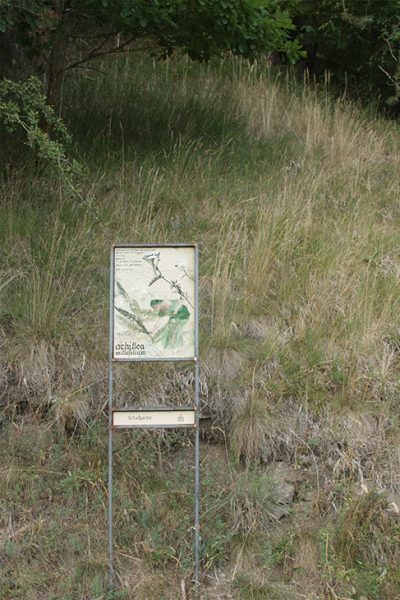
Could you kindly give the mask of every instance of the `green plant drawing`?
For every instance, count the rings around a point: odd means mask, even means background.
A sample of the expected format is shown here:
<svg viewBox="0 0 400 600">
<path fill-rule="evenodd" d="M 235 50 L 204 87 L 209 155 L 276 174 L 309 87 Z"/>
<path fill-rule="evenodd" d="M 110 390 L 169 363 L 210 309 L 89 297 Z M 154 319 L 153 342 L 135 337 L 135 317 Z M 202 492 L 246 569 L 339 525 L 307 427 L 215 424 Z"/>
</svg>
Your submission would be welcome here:
<svg viewBox="0 0 400 600">
<path fill-rule="evenodd" d="M 182 333 L 188 320 L 190 317 L 190 313 L 188 309 L 184 304 L 180 304 L 179 300 L 171 300 L 165 301 L 157 299 L 153 299 L 151 302 L 151 307 L 156 313 L 158 317 L 163 317 L 168 315 L 169 319 L 167 323 L 153 333 L 153 340 L 156 342 L 161 342 L 164 348 L 170 347 L 174 348 L 178 348 L 182 346 L 184 341 Z"/>
<path fill-rule="evenodd" d="M 129 305 L 129 311 L 119 307 L 114 307 L 124 320 L 128 321 L 132 329 L 148 336 L 151 341 L 155 343 L 159 343 L 165 348 L 179 348 L 184 344 L 183 332 L 186 324 L 190 317 L 190 313 L 186 305 L 182 304 L 180 300 L 174 299 L 170 300 L 154 299 L 150 301 L 151 310 L 142 310 L 136 300 L 132 299 L 127 293 L 121 283 L 117 281 L 117 287 L 123 297 Z M 169 316 L 168 322 L 158 327 L 151 333 L 144 323 L 146 318 L 152 318 L 157 317 L 161 318 Z"/>
</svg>

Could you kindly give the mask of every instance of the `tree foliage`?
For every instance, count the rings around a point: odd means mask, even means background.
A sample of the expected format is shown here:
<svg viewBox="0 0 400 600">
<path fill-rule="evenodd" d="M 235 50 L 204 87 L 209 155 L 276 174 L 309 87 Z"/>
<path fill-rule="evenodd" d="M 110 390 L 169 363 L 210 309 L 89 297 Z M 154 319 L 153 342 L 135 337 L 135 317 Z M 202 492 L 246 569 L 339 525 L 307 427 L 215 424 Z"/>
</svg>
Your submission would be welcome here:
<svg viewBox="0 0 400 600">
<path fill-rule="evenodd" d="M 258 54 L 273 51 L 281 52 L 294 62 L 300 54 L 299 42 L 289 38 L 293 25 L 287 12 L 282 10 L 280 0 L 21 0 L 17 3 L 10 0 L 4 0 L 0 6 L 0 30 L 13 46 L 14 54 L 16 49 L 39 70 L 46 71 L 48 90 L 48 102 L 53 103 L 62 73 L 67 70 L 84 65 L 93 59 L 106 54 L 145 49 L 161 56 L 168 55 L 178 48 L 189 54 L 194 59 L 207 60 L 212 56 L 227 50 L 254 59 Z"/>
<path fill-rule="evenodd" d="M 23 131 L 26 144 L 35 151 L 37 157 L 48 163 L 57 164 L 60 171 L 67 169 L 64 150 L 65 132 L 60 129 L 61 123 L 46 106 L 53 107 L 56 103 L 64 73 L 75 68 L 86 67 L 95 59 L 106 55 L 144 50 L 163 58 L 178 48 L 194 59 L 207 60 L 212 56 L 227 51 L 253 59 L 259 54 L 274 51 L 280 52 L 293 62 L 300 54 L 299 42 L 290 38 L 293 27 L 289 14 L 281 9 L 280 0 L 17 0 L 0 0 L 0 73 L 3 77 L 0 93 L 0 121 L 9 133 Z M 40 87 L 39 78 L 45 90 L 45 98 Z"/>
<path fill-rule="evenodd" d="M 373 98 L 379 95 L 390 105 L 398 105 L 400 98 L 400 0 L 315 0 L 308 2 L 301 0 L 293 0 L 291 12 L 303 45 L 307 51 L 307 65 L 312 72 L 318 74 L 328 69 L 332 72 L 337 82 L 346 85 L 352 90 Z"/>
<path fill-rule="evenodd" d="M 24 153 L 25 159 L 30 155 L 38 168 L 48 167 L 59 176 L 68 189 L 75 195 L 80 196 L 80 192 L 76 183 L 81 175 L 81 166 L 67 155 L 67 148 L 71 141 L 68 131 L 63 122 L 56 114 L 53 108 L 47 104 L 40 80 L 33 76 L 17 82 L 4 78 L 0 81 L 0 133 L 5 147 L 0 155 L 0 159 L 4 158 L 2 155 L 4 151 L 9 158 L 13 158 L 12 145 L 18 146 L 21 141 L 29 151 Z M 52 128 L 52 137 L 50 138 L 43 126 L 44 123 Z"/>
</svg>

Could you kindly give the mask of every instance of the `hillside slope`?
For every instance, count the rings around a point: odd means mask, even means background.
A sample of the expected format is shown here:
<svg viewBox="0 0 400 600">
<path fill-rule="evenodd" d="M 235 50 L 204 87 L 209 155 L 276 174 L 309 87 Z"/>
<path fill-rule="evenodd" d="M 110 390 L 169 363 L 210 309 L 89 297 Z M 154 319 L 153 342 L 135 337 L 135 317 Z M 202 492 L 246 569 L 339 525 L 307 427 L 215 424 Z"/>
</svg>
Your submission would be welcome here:
<svg viewBox="0 0 400 600">
<path fill-rule="evenodd" d="M 107 442 L 108 256 L 111 242 L 200 242 L 202 419 L 202 598 L 279 599 L 397 599 L 400 586 L 400 445 L 399 422 L 400 311 L 399 196 L 400 137 L 397 125 L 370 116 L 345 101 L 332 101 L 325 91 L 299 85 L 261 65 L 228 60 L 208 66 L 194 65 L 183 59 L 161 63 L 123 57 L 65 80 L 60 108 L 75 140 L 74 152 L 86 169 L 79 198 L 55 176 L 10 170 L 2 185 L 0 303 L 1 457 L 1 532 L 0 597 L 6 600 L 125 598 L 154 600 L 190 597 L 192 518 L 192 437 L 185 433 L 123 432 L 116 435 L 116 552 L 119 593 L 107 595 Z M 189 367 L 164 365 L 121 365 L 116 371 L 116 403 L 122 405 L 175 404 L 190 397 L 193 381 Z"/>
</svg>

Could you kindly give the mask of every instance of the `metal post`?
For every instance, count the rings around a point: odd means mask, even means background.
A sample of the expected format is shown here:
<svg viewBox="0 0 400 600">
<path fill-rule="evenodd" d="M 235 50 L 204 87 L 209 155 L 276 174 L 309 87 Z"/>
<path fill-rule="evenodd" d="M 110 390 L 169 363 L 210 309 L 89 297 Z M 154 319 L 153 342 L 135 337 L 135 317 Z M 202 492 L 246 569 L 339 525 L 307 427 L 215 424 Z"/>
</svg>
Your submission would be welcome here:
<svg viewBox="0 0 400 600">
<path fill-rule="evenodd" d="M 199 584 L 200 542 L 200 433 L 199 428 L 200 406 L 200 372 L 199 349 L 199 254 L 198 245 L 194 243 L 195 259 L 194 267 L 195 271 L 195 327 L 194 331 L 195 343 L 194 353 L 195 369 L 195 397 L 194 401 L 195 409 L 195 488 L 194 511 L 194 582 L 197 591 Z M 108 517 L 109 583 L 111 591 L 114 585 L 113 552 L 113 513 L 112 509 L 113 491 L 113 419 L 112 415 L 113 405 L 113 367 L 114 333 L 114 296 L 115 274 L 115 247 L 154 247 L 150 244 L 125 244 L 112 246 L 110 260 L 110 290 L 109 303 L 110 307 L 109 326 L 110 339 L 109 344 L 109 434 L 108 457 Z M 155 359 L 161 361 L 180 360 L 185 361 L 194 359 L 190 357 L 168 357 Z M 116 360 L 124 362 L 133 361 L 132 358 L 116 358 Z M 141 357 L 138 361 L 155 360 L 154 358 Z M 194 246 L 191 244 L 176 244 L 175 247 L 186 246 Z M 155 247 L 168 247 L 168 244 L 159 244 Z"/>
<path fill-rule="evenodd" d="M 200 538 L 200 448 L 199 425 L 200 401 L 200 375 L 199 352 L 199 295 L 198 290 L 199 272 L 199 256 L 198 247 L 196 244 L 195 249 L 195 495 L 194 518 L 195 522 L 194 537 L 194 582 L 197 589 L 199 582 L 199 560 Z"/>
<path fill-rule="evenodd" d="M 111 591 L 113 587 L 113 516 L 112 507 L 113 485 L 113 441 L 112 418 L 113 394 L 113 364 L 112 360 L 113 354 L 113 320 L 114 288 L 114 248 L 112 246 L 110 260 L 110 291 L 109 308 L 110 312 L 109 319 L 109 402 L 108 406 L 109 410 L 108 464 L 108 539 L 109 561 L 109 584 Z"/>
</svg>

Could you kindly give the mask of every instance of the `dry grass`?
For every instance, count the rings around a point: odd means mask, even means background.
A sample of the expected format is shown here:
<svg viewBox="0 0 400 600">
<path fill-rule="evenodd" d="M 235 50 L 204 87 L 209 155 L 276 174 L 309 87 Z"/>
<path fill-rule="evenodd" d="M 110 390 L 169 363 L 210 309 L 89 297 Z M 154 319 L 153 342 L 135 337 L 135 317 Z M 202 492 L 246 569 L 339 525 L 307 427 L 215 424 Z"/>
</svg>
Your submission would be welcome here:
<svg viewBox="0 0 400 600">
<path fill-rule="evenodd" d="M 309 473 L 314 509 L 335 529 L 340 511 L 349 520 L 360 511 L 370 519 L 369 542 L 382 556 L 388 575 L 376 581 L 375 599 L 394 598 L 396 564 L 390 551 L 375 543 L 371 532 L 386 510 L 378 501 L 379 516 L 360 504 L 345 505 L 344 497 L 365 489 L 386 491 L 387 505 L 399 503 L 398 417 L 400 318 L 399 191 L 400 145 L 397 124 L 370 117 L 345 101 L 333 101 L 324 91 L 296 85 L 289 76 L 276 75 L 265 66 L 233 60 L 195 67 L 185 59 L 160 63 L 123 58 L 103 68 L 112 70 L 108 80 L 89 72 L 65 82 L 63 110 L 75 137 L 77 152 L 87 165 L 86 195 L 91 201 L 84 206 L 71 199 L 56 181 L 15 174 L 2 187 L 4 210 L 0 224 L 3 264 L 0 274 L 0 372 L 4 427 L 22 440 L 27 416 L 41 418 L 46 431 L 54 431 L 57 456 L 46 443 L 36 450 L 33 433 L 15 449 L 15 456 L 32 465 L 39 459 L 57 473 L 45 488 L 39 470 L 32 481 L 12 463 L 4 473 L 6 506 L 1 515 L 5 530 L 23 536 L 17 550 L 7 545 L 2 594 L 8 600 L 39 597 L 92 598 L 105 595 L 105 561 L 101 535 L 88 538 L 87 523 L 92 520 L 105 529 L 104 496 L 104 450 L 102 412 L 106 398 L 108 251 L 111 241 L 179 242 L 197 239 L 201 244 L 202 401 L 222 439 L 231 436 L 232 448 L 248 465 L 276 459 L 292 462 Z M 182 439 L 170 443 L 148 437 L 138 438 L 134 456 L 131 440 L 120 439 L 121 481 L 118 512 L 124 531 L 119 540 L 121 585 L 134 586 L 133 598 L 159 597 L 166 585 L 167 569 L 175 567 L 171 594 L 179 598 L 181 582 L 189 570 L 183 556 L 190 546 L 190 534 L 183 531 L 179 555 L 168 554 L 169 541 L 152 520 L 150 541 L 140 525 L 162 508 L 172 531 L 180 527 L 187 497 L 182 493 L 179 505 L 164 503 L 164 495 L 157 496 L 160 448 L 168 448 L 170 462 Z M 120 403 L 174 403 L 191 398 L 192 381 L 185 371 L 149 368 L 116 374 Z M 230 591 L 246 597 L 267 597 L 271 571 L 282 568 L 277 558 L 272 568 L 259 560 L 252 579 L 241 579 Z M 331 577 L 352 579 L 334 561 L 320 570 L 314 545 L 310 560 L 319 578 L 313 590 L 294 590 L 303 598 L 323 588 L 334 599 Z M 64 506 L 66 517 L 47 536 L 40 510 L 32 516 L 27 506 L 43 506 Z M 209 568 L 229 556 L 230 531 L 224 528 L 203 561 Z M 84 515 L 69 540 L 82 560 L 64 555 L 59 541 L 70 529 L 73 517 Z M 344 539 L 345 526 L 335 539 L 341 555 L 356 554 L 350 538 Z M 134 583 L 124 573 L 123 560 L 134 562 L 139 577 Z M 39 578 L 50 560 L 57 572 L 57 582 Z M 368 568 L 375 569 L 376 553 L 362 555 Z M 276 587 L 276 597 L 290 598 L 289 588 Z M 129 499 L 132 493 L 140 505 L 140 515 Z M 319 514 L 312 533 L 318 540 Z M 253 552 L 264 556 L 258 539 Z M 397 545 L 395 527 L 387 534 Z M 16 593 L 10 582 L 22 578 Z M 218 530 L 212 524 L 207 530 L 210 537 Z M 84 447 L 87 464 L 78 458 Z"/>
<path fill-rule="evenodd" d="M 268 416 L 268 408 L 260 399 L 256 399 L 253 394 L 245 399 L 242 406 L 237 412 L 233 418 L 231 436 L 233 448 L 237 458 L 242 459 L 248 464 L 252 462 L 267 458 L 272 452 L 268 445 L 269 438 L 274 436 L 271 430 L 271 422 Z"/>
</svg>

